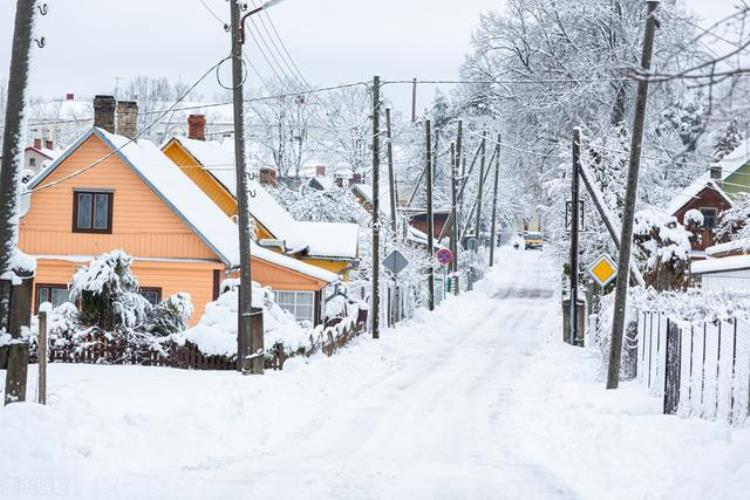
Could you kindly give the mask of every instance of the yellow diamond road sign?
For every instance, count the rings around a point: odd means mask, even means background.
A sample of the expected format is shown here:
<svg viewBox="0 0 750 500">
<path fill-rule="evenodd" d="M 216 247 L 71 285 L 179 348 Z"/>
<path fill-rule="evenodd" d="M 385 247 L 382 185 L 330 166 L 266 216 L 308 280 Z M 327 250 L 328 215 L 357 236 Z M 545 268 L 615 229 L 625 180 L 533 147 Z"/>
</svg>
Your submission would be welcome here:
<svg viewBox="0 0 750 500">
<path fill-rule="evenodd" d="M 588 272 L 601 287 L 605 287 L 614 280 L 617 274 L 616 266 L 612 259 L 606 254 L 604 254 L 597 258 L 588 269 Z"/>
</svg>

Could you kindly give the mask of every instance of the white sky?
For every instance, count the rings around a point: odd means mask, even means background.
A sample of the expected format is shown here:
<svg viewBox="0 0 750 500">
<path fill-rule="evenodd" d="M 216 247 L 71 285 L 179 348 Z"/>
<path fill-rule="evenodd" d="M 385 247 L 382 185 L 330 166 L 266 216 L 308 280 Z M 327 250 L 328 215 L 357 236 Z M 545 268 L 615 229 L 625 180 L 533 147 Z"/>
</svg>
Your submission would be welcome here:
<svg viewBox="0 0 750 500">
<path fill-rule="evenodd" d="M 141 74 L 193 81 L 228 52 L 229 36 L 197 0 L 48 0 L 51 12 L 38 24 L 38 32 L 47 38 L 47 48 L 35 51 L 32 70 L 32 95 L 59 98 L 68 91 L 83 96 L 113 92 L 116 77 L 129 79 Z M 501 0 L 286 0 L 270 11 L 275 24 L 297 65 L 310 83 L 321 86 L 369 79 L 376 73 L 386 79 L 452 79 L 470 48 L 470 38 L 481 11 L 502 7 Z M 7 78 L 15 0 L 0 0 L 0 78 Z M 738 0 L 684 0 L 709 22 L 729 13 Z M 386 92 L 404 112 L 408 111 L 409 89 L 389 87 Z M 227 0 L 204 0 L 221 18 L 229 18 Z M 251 49 L 250 56 L 263 75 L 272 74 L 258 50 Z M 212 80 L 200 89 L 209 100 L 218 88 Z M 424 88 L 420 93 L 420 108 L 431 99 L 434 89 Z"/>
</svg>

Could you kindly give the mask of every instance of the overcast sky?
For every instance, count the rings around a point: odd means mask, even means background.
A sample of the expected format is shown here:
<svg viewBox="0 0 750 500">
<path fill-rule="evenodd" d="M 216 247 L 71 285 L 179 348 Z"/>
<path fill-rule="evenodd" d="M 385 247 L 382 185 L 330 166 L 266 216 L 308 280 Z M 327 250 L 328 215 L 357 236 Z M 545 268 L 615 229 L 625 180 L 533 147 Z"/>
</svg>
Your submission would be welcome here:
<svg viewBox="0 0 750 500">
<path fill-rule="evenodd" d="M 193 81 L 229 51 L 229 36 L 198 0 L 48 0 L 51 12 L 38 24 L 38 32 L 47 38 L 47 47 L 34 53 L 31 92 L 37 96 L 58 98 L 69 92 L 84 96 L 113 92 L 116 76 L 126 80 L 141 74 Z M 483 10 L 502 8 L 503 0 L 380 0 L 376 2 L 361 0 L 286 0 L 269 12 L 282 39 L 297 66 L 310 84 L 321 86 L 370 79 L 376 73 L 387 79 L 452 79 L 470 48 L 470 37 Z M 0 78 L 7 78 L 15 0 L 0 0 Z M 706 23 L 729 13 L 738 0 L 685 0 L 688 6 L 704 17 Z M 202 0 L 222 19 L 229 18 L 227 0 Z M 250 48 L 250 57 L 263 75 L 272 75 L 271 69 L 256 48 Z M 386 93 L 405 111 L 408 104 L 408 90 L 386 89 Z M 420 107 L 428 102 L 435 90 L 427 88 L 420 91 Z M 218 89 L 213 82 L 200 89 L 209 100 Z"/>
</svg>

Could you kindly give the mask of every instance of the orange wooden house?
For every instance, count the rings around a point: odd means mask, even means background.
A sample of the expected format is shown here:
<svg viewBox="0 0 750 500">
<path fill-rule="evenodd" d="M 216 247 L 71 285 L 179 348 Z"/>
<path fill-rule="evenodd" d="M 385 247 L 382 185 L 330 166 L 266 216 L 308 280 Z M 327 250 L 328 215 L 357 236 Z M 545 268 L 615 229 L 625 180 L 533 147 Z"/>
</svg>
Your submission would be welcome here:
<svg viewBox="0 0 750 500">
<path fill-rule="evenodd" d="M 204 310 L 205 304 L 217 298 L 221 281 L 234 275 L 239 262 L 237 225 L 222 211 L 152 143 L 142 140 L 136 142 L 114 133 L 114 99 L 97 97 L 95 127 L 85 133 L 58 158 L 29 183 L 30 208 L 21 218 L 19 248 L 37 259 L 35 294 L 36 305 L 47 300 L 54 304 L 66 301 L 68 284 L 77 268 L 102 253 L 119 248 L 134 257 L 133 269 L 146 299 L 156 302 L 180 291 L 191 294 L 194 308 L 191 324 L 195 324 Z M 271 287 L 277 294 L 277 301 L 299 318 L 320 323 L 324 288 L 339 280 L 336 275 L 252 244 L 253 279 L 262 285 Z M 118 123 L 118 130 L 134 132 L 136 124 Z M 125 119 L 129 113 L 117 113 Z"/>
<path fill-rule="evenodd" d="M 260 244 L 306 263 L 338 274 L 345 278 L 358 256 L 358 226 L 354 224 L 297 221 L 257 182 L 251 180 L 251 188 L 255 195 L 251 200 L 249 209 L 256 225 L 256 235 Z M 217 142 L 205 141 L 205 118 L 201 115 L 191 115 L 189 119 L 189 137 L 173 137 L 163 145 L 162 150 L 181 170 L 229 216 L 235 216 L 237 212 L 234 152 Z"/>
</svg>

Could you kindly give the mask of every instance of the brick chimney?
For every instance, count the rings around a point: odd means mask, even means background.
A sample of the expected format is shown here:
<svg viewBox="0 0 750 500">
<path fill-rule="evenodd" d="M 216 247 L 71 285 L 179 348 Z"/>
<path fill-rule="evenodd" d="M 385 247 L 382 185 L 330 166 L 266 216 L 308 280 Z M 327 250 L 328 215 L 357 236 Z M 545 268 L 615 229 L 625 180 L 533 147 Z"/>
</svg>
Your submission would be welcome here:
<svg viewBox="0 0 750 500">
<path fill-rule="evenodd" d="M 266 186 L 276 186 L 277 184 L 276 170 L 270 167 L 261 167 L 259 174 L 259 180 L 261 185 Z"/>
<path fill-rule="evenodd" d="M 316 166 L 316 177 L 322 177 L 326 176 L 326 167 L 324 166 Z"/>
<path fill-rule="evenodd" d="M 196 140 L 205 141 L 205 132 L 206 120 L 205 115 L 199 114 L 195 115 L 191 114 L 188 118 L 188 138 Z"/>
<path fill-rule="evenodd" d="M 362 174 L 360 173 L 354 173 L 351 182 L 354 184 L 361 184 L 362 182 Z"/>
<path fill-rule="evenodd" d="M 114 96 L 106 96 L 100 95 L 94 97 L 94 126 L 111 133 L 115 133 L 115 114 L 116 102 Z"/>
<path fill-rule="evenodd" d="M 76 100 L 75 99 L 75 94 L 73 93 L 66 93 L 65 98 L 65 100 L 70 101 Z"/>
<path fill-rule="evenodd" d="M 40 138 L 34 138 L 33 143 L 33 147 L 38 150 L 41 150 L 42 148 L 42 139 Z"/>
<path fill-rule="evenodd" d="M 116 130 L 116 134 L 135 140 L 138 132 L 138 106 L 137 102 L 131 101 L 118 101 L 116 109 L 116 119 L 117 125 Z"/>
<path fill-rule="evenodd" d="M 54 144 L 53 140 L 49 139 L 46 139 L 45 142 L 45 148 L 48 149 L 52 150 L 54 145 Z"/>
</svg>

